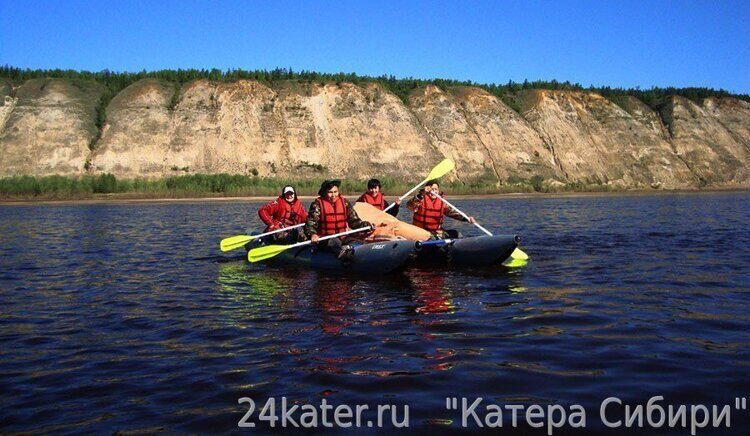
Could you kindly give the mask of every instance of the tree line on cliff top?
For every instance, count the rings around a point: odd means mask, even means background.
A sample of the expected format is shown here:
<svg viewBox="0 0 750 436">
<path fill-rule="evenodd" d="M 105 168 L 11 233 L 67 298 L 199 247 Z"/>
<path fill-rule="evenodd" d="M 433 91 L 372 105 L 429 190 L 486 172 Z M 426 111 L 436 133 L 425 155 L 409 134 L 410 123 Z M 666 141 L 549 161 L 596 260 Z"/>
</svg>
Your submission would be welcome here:
<svg viewBox="0 0 750 436">
<path fill-rule="evenodd" d="M 235 69 L 223 71 L 218 69 L 186 69 L 132 72 L 114 72 L 107 70 L 96 72 L 55 69 L 23 69 L 5 65 L 0 68 L 0 78 L 9 79 L 15 86 L 29 79 L 54 78 L 90 80 L 103 84 L 113 96 L 134 82 L 146 78 L 155 78 L 175 83 L 180 86 L 188 82 L 199 79 L 223 82 L 231 82 L 244 79 L 253 80 L 270 84 L 281 81 L 294 81 L 323 84 L 333 82 L 339 83 L 346 82 L 355 84 L 366 83 L 379 83 L 406 103 L 410 93 L 415 89 L 428 85 L 435 85 L 442 89 L 455 86 L 471 86 L 481 88 L 499 97 L 517 110 L 517 106 L 510 96 L 515 92 L 527 89 L 568 90 L 595 92 L 606 98 L 615 99 L 620 96 L 632 95 L 656 110 L 668 96 L 677 95 L 699 102 L 706 97 L 733 97 L 750 102 L 750 94 L 733 94 L 725 90 L 702 87 L 679 88 L 671 87 L 664 88 L 654 87 L 649 89 L 583 86 L 578 83 L 552 81 L 533 81 L 515 82 L 511 80 L 504 84 L 481 84 L 469 80 L 398 78 L 392 75 L 372 76 L 364 76 L 353 73 L 322 73 L 311 71 L 294 71 L 290 68 L 278 68 L 271 70 L 251 70 Z"/>
</svg>

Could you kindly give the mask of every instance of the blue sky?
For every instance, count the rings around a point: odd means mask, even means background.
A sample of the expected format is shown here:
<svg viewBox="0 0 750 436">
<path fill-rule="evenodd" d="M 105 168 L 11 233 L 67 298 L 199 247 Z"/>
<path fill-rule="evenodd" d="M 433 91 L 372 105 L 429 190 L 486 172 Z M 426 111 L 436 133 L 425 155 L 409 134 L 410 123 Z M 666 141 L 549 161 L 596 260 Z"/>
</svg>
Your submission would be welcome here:
<svg viewBox="0 0 750 436">
<path fill-rule="evenodd" d="M 750 94 L 750 1 L 613 1 L 528 1 L 520 2 L 466 1 L 345 1 L 339 2 L 299 1 L 50 1 L 0 0 L 0 64 L 28 68 L 131 71 L 184 68 L 257 69 L 281 67 L 329 72 L 354 72 L 364 75 L 392 74 L 398 77 L 449 78 L 483 83 L 531 80 L 556 80 L 617 87 L 704 86 Z"/>
</svg>

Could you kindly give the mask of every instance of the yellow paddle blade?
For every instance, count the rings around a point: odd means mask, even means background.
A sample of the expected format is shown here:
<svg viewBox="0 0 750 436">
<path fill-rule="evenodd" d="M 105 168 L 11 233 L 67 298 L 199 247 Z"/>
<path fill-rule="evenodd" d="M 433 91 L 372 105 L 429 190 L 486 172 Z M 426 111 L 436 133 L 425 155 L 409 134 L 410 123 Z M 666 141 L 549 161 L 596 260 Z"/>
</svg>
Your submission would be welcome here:
<svg viewBox="0 0 750 436">
<path fill-rule="evenodd" d="M 247 235 L 239 235 L 223 239 L 220 243 L 220 249 L 224 252 L 233 250 L 244 246 L 247 242 L 251 241 L 255 237 Z"/>
<path fill-rule="evenodd" d="M 450 159 L 446 158 L 437 165 L 432 170 L 426 178 L 428 180 L 437 179 L 452 171 L 455 167 L 454 162 Z"/>
<path fill-rule="evenodd" d="M 511 254 L 511 258 L 515 260 L 528 260 L 529 256 L 524 252 L 518 248 L 516 248 Z"/>
<path fill-rule="evenodd" d="M 251 262 L 256 262 L 270 258 L 271 258 L 282 252 L 292 246 L 278 245 L 269 245 L 250 250 L 248 253 L 248 260 Z"/>
<path fill-rule="evenodd" d="M 528 260 L 516 259 L 512 258 L 514 257 L 509 257 L 507 260 L 502 263 L 502 265 L 509 268 L 513 268 L 525 266 L 528 264 Z"/>
</svg>

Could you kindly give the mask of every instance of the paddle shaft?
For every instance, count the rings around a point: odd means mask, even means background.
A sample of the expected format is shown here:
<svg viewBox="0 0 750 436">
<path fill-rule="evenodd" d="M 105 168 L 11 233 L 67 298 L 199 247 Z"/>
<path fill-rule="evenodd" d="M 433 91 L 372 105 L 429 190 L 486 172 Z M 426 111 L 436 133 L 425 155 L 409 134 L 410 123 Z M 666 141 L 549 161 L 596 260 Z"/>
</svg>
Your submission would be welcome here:
<svg viewBox="0 0 750 436">
<path fill-rule="evenodd" d="M 367 230 L 371 230 L 370 226 L 360 228 L 351 230 L 337 234 L 325 236 L 318 239 L 318 242 L 334 238 L 351 234 Z M 286 249 L 288 249 L 302 246 L 307 245 L 313 242 L 309 240 L 286 246 Z"/>
<path fill-rule="evenodd" d="M 270 235 L 281 232 L 287 231 L 292 229 L 301 227 L 305 225 L 305 223 L 301 223 L 293 226 L 286 227 L 282 227 L 276 230 L 261 234 L 257 235 L 252 235 L 253 239 Z"/>
<path fill-rule="evenodd" d="M 239 248 L 243 246 L 248 242 L 258 238 L 289 230 L 300 227 L 306 225 L 303 223 L 288 227 L 283 227 L 279 229 L 269 232 L 257 235 L 239 235 L 223 239 L 220 243 L 221 251 L 230 251 Z"/>
<path fill-rule="evenodd" d="M 412 193 L 419 188 L 429 180 L 430 179 L 425 179 L 406 193 L 400 197 L 399 196 L 399 201 L 402 201 Z M 393 208 L 396 204 L 395 200 L 393 203 L 392 203 L 383 210 L 383 212 L 387 212 L 389 209 Z"/>
<path fill-rule="evenodd" d="M 512 253 L 511 252 L 511 257 L 515 259 L 521 259 L 526 260 L 528 259 L 528 255 L 517 247 L 516 247 Z M 449 202 L 443 198 L 440 199 L 444 202 L 451 207 L 468 220 L 469 218 L 468 216 Z M 475 222 L 474 225 L 476 226 L 486 234 L 489 236 L 492 236 L 492 233 L 487 230 L 479 224 Z"/>
<path fill-rule="evenodd" d="M 453 161 L 447 158 L 439 163 L 433 168 L 425 179 L 419 184 L 415 186 L 397 200 L 402 201 L 417 189 L 424 184 L 431 180 L 441 177 L 454 169 L 455 165 Z M 394 202 L 383 210 L 386 212 L 396 205 L 396 202 Z"/>
<path fill-rule="evenodd" d="M 441 200 L 449 206 L 453 208 L 455 210 L 461 215 L 468 221 L 469 217 L 463 212 L 445 199 L 441 197 Z M 489 236 L 492 236 L 492 233 L 476 222 L 472 223 L 476 226 L 486 234 Z"/>
</svg>

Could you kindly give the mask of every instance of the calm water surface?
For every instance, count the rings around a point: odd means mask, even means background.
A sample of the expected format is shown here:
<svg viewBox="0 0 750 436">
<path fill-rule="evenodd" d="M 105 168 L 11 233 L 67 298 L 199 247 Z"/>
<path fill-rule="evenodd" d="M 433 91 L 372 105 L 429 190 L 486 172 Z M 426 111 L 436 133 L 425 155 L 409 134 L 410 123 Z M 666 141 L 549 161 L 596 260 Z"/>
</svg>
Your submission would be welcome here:
<svg viewBox="0 0 750 436">
<path fill-rule="evenodd" d="M 492 231 L 523 235 L 523 247 L 534 259 L 528 266 L 511 270 L 501 267 L 473 270 L 413 269 L 391 277 L 330 277 L 318 272 L 246 264 L 240 251 L 223 254 L 217 249 L 220 238 L 242 232 L 255 219 L 258 203 L 135 204 L 0 206 L 0 431 L 110 432 L 114 431 L 223 432 L 234 431 L 246 408 L 236 403 L 241 396 L 261 401 L 284 396 L 291 402 L 410 405 L 410 427 L 439 430 L 460 420 L 459 414 L 445 410 L 445 396 L 483 397 L 494 404 L 581 404 L 587 409 L 588 427 L 597 428 L 599 403 L 610 395 L 638 405 L 658 394 L 673 404 L 734 404 L 734 397 L 750 395 L 750 192 L 637 196 L 613 196 L 455 201 Z M 750 427 L 746 414 L 735 413 L 732 428 Z M 467 234 L 477 232 L 457 224 Z"/>
</svg>

